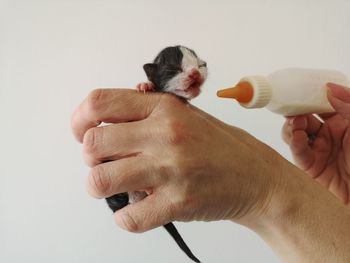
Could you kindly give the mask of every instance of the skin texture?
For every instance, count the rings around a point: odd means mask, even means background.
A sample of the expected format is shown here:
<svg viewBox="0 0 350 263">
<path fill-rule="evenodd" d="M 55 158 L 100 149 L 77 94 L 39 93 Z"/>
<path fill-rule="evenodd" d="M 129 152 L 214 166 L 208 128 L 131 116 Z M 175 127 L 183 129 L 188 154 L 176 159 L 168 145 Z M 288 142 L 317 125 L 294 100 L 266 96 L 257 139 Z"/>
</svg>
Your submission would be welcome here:
<svg viewBox="0 0 350 263">
<path fill-rule="evenodd" d="M 312 115 L 301 116 L 288 118 L 283 127 L 282 136 L 285 141 L 290 147 L 292 153 L 296 163 L 299 167 L 305 171 L 313 178 L 344 202 L 348 206 L 350 206 L 350 105 L 350 93 L 342 87 L 334 84 L 328 84 L 328 97 L 331 104 L 338 112 L 330 114 L 321 114 L 318 116 L 321 120 Z M 312 134 L 318 134 L 310 144 L 308 137 Z"/>
<path fill-rule="evenodd" d="M 250 187 L 255 183 L 267 184 L 271 180 L 275 179 L 271 176 L 265 177 L 257 176 L 257 170 L 251 167 L 251 162 L 257 162 L 256 169 L 269 169 L 270 165 L 278 164 L 279 155 L 269 153 L 274 151 L 242 130 L 223 123 L 195 107 L 172 95 L 153 93 L 142 94 L 131 90 L 96 90 L 91 93 L 74 114 L 72 123 L 74 132 L 78 140 L 83 143 L 85 160 L 92 168 L 88 180 L 88 191 L 97 198 L 103 198 L 119 192 L 128 192 L 144 188 L 151 194 L 143 200 L 117 211 L 115 217 L 120 226 L 134 232 L 141 232 L 164 224 L 173 220 L 187 221 L 196 220 L 217 220 L 243 216 L 250 210 L 254 210 L 258 200 L 267 198 L 267 190 Z M 101 121 L 114 123 L 112 125 L 96 127 Z M 240 149 L 246 155 L 240 155 L 231 149 Z M 242 177 L 241 174 L 253 174 L 254 178 Z M 251 147 L 257 149 L 253 157 L 250 151 Z M 276 158 L 260 158 L 260 156 L 276 156 Z M 247 204 L 242 208 L 240 200 L 244 200 Z M 106 159 L 115 161 L 103 163 Z M 232 193 L 232 188 L 237 190 Z"/>
<path fill-rule="evenodd" d="M 287 161 L 272 149 L 244 131 L 221 122 L 208 114 L 172 95 L 156 93 L 140 93 L 131 90 L 115 89 L 106 90 L 100 89 L 92 92 L 82 103 L 73 114 L 72 125 L 75 137 L 83 144 L 85 160 L 91 167 L 91 172 L 88 178 L 88 190 L 91 195 L 98 198 L 104 198 L 119 192 L 128 192 L 145 188 L 149 194 L 145 199 L 115 212 L 115 221 L 121 227 L 132 232 L 142 232 L 165 224 L 171 221 L 193 221 L 231 220 L 249 227 L 266 240 L 284 262 L 350 262 L 350 256 L 350 212 L 341 201 L 301 170 Z M 111 123 L 107 126 L 96 127 L 102 122 Z M 111 162 L 103 163 L 104 159 Z"/>
<path fill-rule="evenodd" d="M 192 99 L 199 95 L 201 91 L 201 87 L 207 76 L 207 64 L 196 55 L 194 51 L 182 46 L 176 46 L 174 47 L 168 47 L 162 50 L 156 57 L 152 63 L 146 63 L 143 67 L 149 81 L 146 83 L 141 83 L 136 86 L 137 90 L 142 92 L 151 91 L 171 93 L 187 100 Z M 163 226 L 173 238 L 185 254 L 195 262 L 200 262 L 198 258 L 194 255 L 181 236 L 172 222 L 171 222 Z M 143 199 L 147 196 L 146 192 L 138 191 L 134 192 L 128 193 L 130 203 L 135 203 Z M 118 193 L 116 195 L 106 199 L 108 204 L 115 213 L 114 206 L 111 207 L 111 202 L 121 200 L 119 197 L 122 194 Z"/>
</svg>

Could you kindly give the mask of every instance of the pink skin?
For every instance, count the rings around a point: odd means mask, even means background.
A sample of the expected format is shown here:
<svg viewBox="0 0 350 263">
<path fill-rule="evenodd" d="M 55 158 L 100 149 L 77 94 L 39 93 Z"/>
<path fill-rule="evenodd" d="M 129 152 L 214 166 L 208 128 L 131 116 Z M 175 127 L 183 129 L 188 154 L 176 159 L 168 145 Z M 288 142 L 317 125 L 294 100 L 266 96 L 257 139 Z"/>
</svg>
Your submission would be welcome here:
<svg viewBox="0 0 350 263">
<path fill-rule="evenodd" d="M 188 80 L 189 84 L 187 89 L 185 91 L 189 93 L 197 93 L 198 92 L 197 96 L 198 95 L 200 91 L 200 87 L 204 81 L 204 80 L 200 73 L 197 69 L 192 69 L 189 74 L 188 76 Z M 192 89 L 192 92 L 191 91 Z"/>
<path fill-rule="evenodd" d="M 199 79 L 201 75 L 200 74 L 200 73 L 197 69 L 193 68 L 190 72 L 188 77 L 192 79 L 196 79 L 195 80 Z"/>
<path fill-rule="evenodd" d="M 200 93 L 200 86 L 204 83 L 204 79 L 199 71 L 195 68 L 194 68 L 189 71 L 188 75 L 183 82 L 180 88 L 177 88 L 167 91 L 173 93 L 178 96 L 188 98 L 186 99 L 191 99 L 199 95 Z M 155 85 L 151 82 L 144 82 L 143 83 L 139 83 L 136 87 L 137 91 L 147 92 L 150 91 L 154 91 Z"/>
<path fill-rule="evenodd" d="M 175 94 L 181 96 L 181 93 L 185 93 L 189 99 L 191 99 L 199 95 L 201 90 L 200 91 L 200 86 L 204 83 L 204 79 L 200 73 L 196 68 L 192 68 L 187 77 L 184 81 L 181 87 L 176 89 L 175 90 Z"/>
<path fill-rule="evenodd" d="M 195 88 L 199 88 L 199 86 L 203 83 L 204 79 L 202 78 L 200 73 L 197 69 L 193 68 L 189 73 L 187 80 L 185 83 L 187 82 L 187 84 L 188 85 L 184 85 L 188 87 L 185 91 L 188 89 Z"/>
<path fill-rule="evenodd" d="M 140 91 L 145 92 L 150 91 L 154 91 L 155 85 L 151 82 L 145 82 L 137 84 L 136 88 L 138 92 L 139 91 L 140 93 Z"/>
</svg>

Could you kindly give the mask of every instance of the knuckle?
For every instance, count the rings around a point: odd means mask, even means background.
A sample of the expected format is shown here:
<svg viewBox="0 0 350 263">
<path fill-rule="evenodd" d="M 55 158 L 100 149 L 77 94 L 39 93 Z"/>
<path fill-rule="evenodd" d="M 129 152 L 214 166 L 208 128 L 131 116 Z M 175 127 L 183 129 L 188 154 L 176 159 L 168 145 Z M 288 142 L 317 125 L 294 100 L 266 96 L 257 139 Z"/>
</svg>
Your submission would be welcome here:
<svg viewBox="0 0 350 263">
<path fill-rule="evenodd" d="M 177 170 L 178 172 L 177 168 L 176 164 L 174 165 L 169 164 L 165 164 L 159 163 L 156 167 L 156 168 L 159 172 L 159 176 L 155 175 L 154 175 L 156 179 L 159 184 L 166 184 L 170 179 L 171 177 L 172 179 Z M 172 157 L 176 158 L 176 154 Z M 175 163 L 175 161 L 173 158 L 173 162 Z M 176 168 L 174 168 L 175 166 Z"/>
<path fill-rule="evenodd" d="M 94 194 L 99 197 L 103 197 L 109 191 L 111 184 L 111 179 L 108 173 L 106 173 L 106 172 L 101 165 L 98 165 L 91 169 L 89 180 L 90 187 L 91 187 Z"/>
<path fill-rule="evenodd" d="M 171 94 L 163 94 L 162 99 L 161 97 L 161 102 L 165 104 L 166 105 L 170 105 L 170 107 L 175 106 L 182 105 L 183 103 L 183 101 L 176 96 L 174 96 Z"/>
<path fill-rule="evenodd" d="M 139 226 L 133 218 L 127 213 L 120 213 L 115 218 L 116 223 L 124 229 L 130 232 L 136 233 L 138 232 L 142 232 L 139 227 Z"/>
<path fill-rule="evenodd" d="M 83 157 L 85 162 L 88 166 L 92 168 L 93 167 L 101 163 L 101 161 L 89 155 L 84 152 L 83 153 Z"/>
<path fill-rule="evenodd" d="M 170 119 L 165 122 L 165 123 L 163 132 L 166 139 L 170 144 L 174 145 L 178 145 L 185 141 L 188 137 L 189 135 L 182 123 L 179 121 L 174 119 Z"/>
<path fill-rule="evenodd" d="M 98 157 L 99 149 L 99 145 L 101 144 L 102 138 L 102 130 L 103 129 L 95 127 L 97 128 L 91 128 L 85 133 L 83 141 L 84 150 L 86 154 L 90 156 L 94 156 Z"/>
<path fill-rule="evenodd" d="M 290 141 L 292 136 L 290 134 L 282 133 L 281 138 L 282 136 L 282 139 L 284 142 L 285 143 L 288 145 L 290 145 Z"/>
<path fill-rule="evenodd" d="M 96 113 L 100 112 L 102 107 L 103 107 L 105 98 L 106 98 L 105 93 L 106 93 L 104 89 L 96 89 L 92 91 L 91 91 L 87 98 L 87 104 L 89 111 L 93 113 L 98 112 Z"/>
<path fill-rule="evenodd" d="M 199 206 L 198 202 L 193 196 L 189 195 L 182 195 L 172 202 L 168 207 L 168 215 L 172 220 L 172 221 L 176 219 L 180 219 L 185 221 L 193 219 L 195 211 L 197 211 Z"/>
</svg>

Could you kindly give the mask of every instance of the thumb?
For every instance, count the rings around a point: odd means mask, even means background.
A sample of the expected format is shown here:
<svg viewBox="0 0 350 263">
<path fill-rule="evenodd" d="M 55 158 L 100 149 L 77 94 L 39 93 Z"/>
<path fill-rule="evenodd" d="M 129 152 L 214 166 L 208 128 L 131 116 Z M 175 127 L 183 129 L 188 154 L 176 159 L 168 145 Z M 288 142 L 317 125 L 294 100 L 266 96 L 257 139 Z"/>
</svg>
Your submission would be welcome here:
<svg viewBox="0 0 350 263">
<path fill-rule="evenodd" d="M 139 233 L 147 231 L 165 224 L 172 221 L 171 216 L 170 209 L 168 209 L 165 201 L 161 198 L 156 196 L 155 194 L 152 194 L 138 202 L 129 205 L 115 212 L 114 216 L 116 221 L 117 225 L 126 230 L 132 232 Z"/>
<path fill-rule="evenodd" d="M 338 84 L 332 83 L 327 83 L 328 91 L 328 98 L 330 103 L 338 114 L 342 115 L 346 119 L 350 120 L 350 89 L 344 86 Z"/>
</svg>

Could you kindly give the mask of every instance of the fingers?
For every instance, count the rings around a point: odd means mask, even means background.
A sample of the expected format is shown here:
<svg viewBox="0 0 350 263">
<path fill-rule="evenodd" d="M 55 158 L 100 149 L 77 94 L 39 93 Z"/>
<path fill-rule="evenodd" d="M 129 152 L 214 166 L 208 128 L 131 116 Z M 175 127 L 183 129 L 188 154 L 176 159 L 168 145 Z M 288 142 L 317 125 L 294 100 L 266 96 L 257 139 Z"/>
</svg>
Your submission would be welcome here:
<svg viewBox="0 0 350 263">
<path fill-rule="evenodd" d="M 122 89 L 96 89 L 90 93 L 90 94 L 75 111 L 72 117 L 71 123 L 74 134 L 78 141 L 82 142 L 85 133 L 89 128 L 96 127 L 102 122 L 111 122 L 116 123 L 140 120 L 148 117 L 159 102 L 161 95 L 154 93 L 141 94 L 134 90 Z"/>
<path fill-rule="evenodd" d="M 330 103 L 333 107 L 337 113 L 338 113 L 345 118 L 345 119 L 350 120 L 350 89 L 344 86 L 332 83 L 327 83 L 328 91 L 328 98 Z"/>
<path fill-rule="evenodd" d="M 304 169 L 308 169 L 314 161 L 315 156 L 310 143 L 310 136 L 312 135 L 316 136 L 322 127 L 322 123 L 318 119 L 312 115 L 305 116 L 300 116 L 289 118 L 285 123 L 282 130 L 282 136 L 285 142 L 289 145 L 294 158 L 299 167 Z"/>
<path fill-rule="evenodd" d="M 107 126 L 91 128 L 85 132 L 83 140 L 84 151 L 83 151 L 85 162 L 91 167 L 105 161 L 117 160 L 129 156 L 134 156 L 142 152 L 144 148 L 144 144 L 148 141 L 147 138 L 151 137 L 151 129 L 143 129 L 141 121 L 124 123 L 107 125 Z"/>
<path fill-rule="evenodd" d="M 102 198 L 111 196 L 117 193 L 128 192 L 143 189 L 147 189 L 158 185 L 157 182 L 160 182 L 158 174 L 152 162 L 148 159 L 149 158 L 136 156 L 138 157 L 131 157 L 111 162 L 103 163 L 92 168 L 88 179 L 87 186 L 89 194 L 97 198 Z"/>
<path fill-rule="evenodd" d="M 282 137 L 284 141 L 288 144 L 292 143 L 291 142 L 292 136 L 295 131 L 304 131 L 307 136 L 310 135 L 317 135 L 320 130 L 322 127 L 323 123 L 313 115 L 302 115 L 304 116 L 288 117 L 287 119 L 283 126 L 282 131 Z"/>
<path fill-rule="evenodd" d="M 310 146 L 309 142 L 309 138 L 305 132 L 304 131 L 296 130 L 298 131 L 294 131 L 289 145 L 294 159 L 298 166 L 306 170 L 313 164 L 315 156 L 311 146 Z"/>
<path fill-rule="evenodd" d="M 127 206 L 120 210 L 116 211 L 114 215 L 116 223 L 122 228 L 131 232 L 142 232 L 158 227 L 167 223 L 173 220 L 171 210 L 167 200 L 165 200 L 156 194 L 151 194 L 144 199 L 136 203 Z"/>
</svg>

